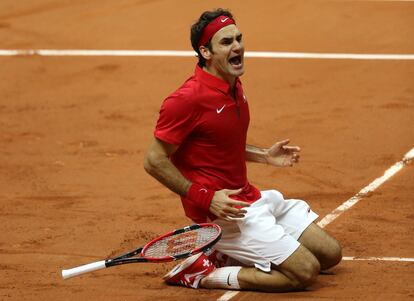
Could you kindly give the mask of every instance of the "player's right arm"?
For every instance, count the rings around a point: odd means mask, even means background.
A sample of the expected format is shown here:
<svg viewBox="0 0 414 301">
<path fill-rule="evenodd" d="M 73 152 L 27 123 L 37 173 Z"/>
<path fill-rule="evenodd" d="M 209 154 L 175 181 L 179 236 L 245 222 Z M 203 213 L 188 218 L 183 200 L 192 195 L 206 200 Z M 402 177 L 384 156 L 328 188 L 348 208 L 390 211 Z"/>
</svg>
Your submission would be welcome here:
<svg viewBox="0 0 414 301">
<path fill-rule="evenodd" d="M 144 162 L 144 169 L 152 176 L 168 188 L 174 192 L 182 196 L 186 195 L 192 183 L 184 177 L 181 173 L 172 163 L 169 158 L 173 153 L 177 150 L 178 146 L 171 144 L 166 143 L 156 138 L 155 137 L 146 155 Z"/>
<path fill-rule="evenodd" d="M 188 193 L 192 184 L 189 180 L 185 178 L 169 159 L 174 152 L 178 149 L 178 146 L 167 143 L 155 137 L 151 144 L 144 160 L 144 169 L 152 176 L 169 189 L 181 196 L 186 196 Z M 223 189 L 215 192 L 209 207 L 209 211 L 216 216 L 224 219 L 233 218 L 240 218 L 244 216 L 246 210 L 236 207 L 245 207 L 250 204 L 232 199 L 228 196 L 239 193 L 242 189 L 235 190 Z"/>
</svg>

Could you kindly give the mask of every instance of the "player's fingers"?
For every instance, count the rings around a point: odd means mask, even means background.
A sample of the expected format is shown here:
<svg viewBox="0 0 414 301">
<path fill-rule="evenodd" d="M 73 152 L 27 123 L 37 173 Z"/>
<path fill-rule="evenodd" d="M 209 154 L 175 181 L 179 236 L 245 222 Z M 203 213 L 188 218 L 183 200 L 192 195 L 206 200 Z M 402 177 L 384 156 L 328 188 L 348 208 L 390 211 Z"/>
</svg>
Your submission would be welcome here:
<svg viewBox="0 0 414 301">
<path fill-rule="evenodd" d="M 245 217 L 245 213 L 244 213 L 238 212 L 240 213 L 228 213 L 226 217 L 234 219 L 240 219 Z"/>
<path fill-rule="evenodd" d="M 240 215 L 235 216 L 237 215 L 230 215 L 225 218 L 225 219 L 229 221 L 239 220 L 244 218 L 244 215 L 240 216 Z"/>
<path fill-rule="evenodd" d="M 242 201 L 241 201 L 230 199 L 228 203 L 230 206 L 235 207 L 243 207 L 241 208 L 249 207 L 250 205 L 250 203 Z"/>
<path fill-rule="evenodd" d="M 240 192 L 244 189 L 243 188 L 239 188 L 239 189 L 232 190 L 230 189 L 226 189 L 224 190 L 225 192 L 228 196 L 231 195 L 236 195 L 240 193 L 242 193 Z"/>
<path fill-rule="evenodd" d="M 222 220 L 223 219 L 227 221 L 230 221 L 234 219 L 239 219 L 244 218 L 245 214 L 239 213 L 222 212 L 219 216 Z"/>
<path fill-rule="evenodd" d="M 275 144 L 278 144 L 280 146 L 284 146 L 288 144 L 289 144 L 290 140 L 291 139 L 287 139 L 280 141 Z"/>
<path fill-rule="evenodd" d="M 296 146 L 283 146 L 283 149 L 290 152 L 295 153 L 300 152 L 300 147 Z"/>
<path fill-rule="evenodd" d="M 241 208 L 237 208 L 230 206 L 225 206 L 227 207 L 223 208 L 222 217 L 226 219 L 227 218 L 233 219 L 237 219 L 244 218 L 247 212 L 245 209 Z"/>
<path fill-rule="evenodd" d="M 225 212 L 229 214 L 239 215 L 243 215 L 248 212 L 245 209 L 237 208 L 230 206 L 228 206 L 225 210 Z"/>
</svg>

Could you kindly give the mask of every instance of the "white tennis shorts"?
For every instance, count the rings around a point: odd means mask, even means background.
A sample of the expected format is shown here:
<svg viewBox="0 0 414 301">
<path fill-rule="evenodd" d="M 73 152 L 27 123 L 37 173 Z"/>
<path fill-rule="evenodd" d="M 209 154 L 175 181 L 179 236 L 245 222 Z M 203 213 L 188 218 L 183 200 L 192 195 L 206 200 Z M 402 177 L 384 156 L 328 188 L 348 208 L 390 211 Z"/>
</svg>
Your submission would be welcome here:
<svg viewBox="0 0 414 301">
<path fill-rule="evenodd" d="M 302 200 L 291 199 L 285 200 L 280 192 L 273 190 L 261 191 L 262 197 L 245 210 L 247 211 L 244 218 L 227 221 L 220 219 L 213 221 L 221 226 L 223 231 L 221 239 L 214 248 L 238 261 L 245 266 L 253 266 L 268 273 L 271 269 L 271 263 L 278 265 L 284 261 L 298 248 L 300 244 L 298 240 L 303 231 L 314 221 L 317 219 L 318 215 L 312 211 L 307 203 Z"/>
</svg>

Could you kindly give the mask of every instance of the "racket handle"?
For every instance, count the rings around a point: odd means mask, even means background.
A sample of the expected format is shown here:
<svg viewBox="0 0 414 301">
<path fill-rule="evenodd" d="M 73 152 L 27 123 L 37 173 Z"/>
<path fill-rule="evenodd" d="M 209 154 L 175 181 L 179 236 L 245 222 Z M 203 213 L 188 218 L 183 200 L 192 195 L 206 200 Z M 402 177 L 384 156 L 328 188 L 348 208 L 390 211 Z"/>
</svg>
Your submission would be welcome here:
<svg viewBox="0 0 414 301">
<path fill-rule="evenodd" d="M 83 274 L 97 270 L 101 269 L 106 268 L 105 261 L 106 260 L 102 260 L 102 261 L 95 262 L 76 267 L 71 269 L 63 270 L 62 271 L 62 277 L 65 279 L 69 278 Z"/>
</svg>

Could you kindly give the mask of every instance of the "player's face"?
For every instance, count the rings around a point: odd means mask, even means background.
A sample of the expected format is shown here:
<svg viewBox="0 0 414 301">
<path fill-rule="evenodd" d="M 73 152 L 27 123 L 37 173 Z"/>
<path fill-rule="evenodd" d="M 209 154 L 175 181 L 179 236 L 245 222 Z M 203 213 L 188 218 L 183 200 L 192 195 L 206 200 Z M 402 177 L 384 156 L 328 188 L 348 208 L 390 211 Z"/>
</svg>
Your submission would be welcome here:
<svg viewBox="0 0 414 301">
<path fill-rule="evenodd" d="M 242 35 L 236 26 L 232 24 L 221 29 L 213 36 L 211 41 L 212 51 L 209 67 L 209 71 L 221 78 L 230 82 L 234 81 L 235 78 L 241 76 L 244 72 L 244 48 L 242 40 Z"/>
</svg>

